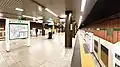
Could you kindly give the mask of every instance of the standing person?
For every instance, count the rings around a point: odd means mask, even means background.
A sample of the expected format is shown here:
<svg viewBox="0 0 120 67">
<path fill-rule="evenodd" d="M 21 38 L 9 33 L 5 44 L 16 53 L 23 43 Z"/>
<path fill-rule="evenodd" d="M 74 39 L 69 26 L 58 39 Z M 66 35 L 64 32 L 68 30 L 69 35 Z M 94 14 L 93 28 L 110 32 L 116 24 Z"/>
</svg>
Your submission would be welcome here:
<svg viewBox="0 0 120 67">
<path fill-rule="evenodd" d="M 38 31 L 37 27 L 35 31 L 36 33 L 36 38 L 38 35 Z"/>
</svg>

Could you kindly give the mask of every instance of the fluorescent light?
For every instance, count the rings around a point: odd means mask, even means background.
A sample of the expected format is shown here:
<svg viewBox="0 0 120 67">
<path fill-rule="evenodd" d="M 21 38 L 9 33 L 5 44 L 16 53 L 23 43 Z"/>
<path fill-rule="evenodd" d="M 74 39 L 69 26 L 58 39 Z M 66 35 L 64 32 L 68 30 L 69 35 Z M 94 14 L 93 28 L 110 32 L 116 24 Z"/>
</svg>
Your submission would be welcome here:
<svg viewBox="0 0 120 67">
<path fill-rule="evenodd" d="M 15 8 L 15 10 L 20 11 L 25 11 L 23 9 L 19 8 Z"/>
<path fill-rule="evenodd" d="M 32 20 L 38 23 L 43 23 L 43 20 L 39 20 L 44 18 L 42 16 L 40 17 L 36 17 L 38 18 L 26 15 L 21 15 L 24 17 L 34 19 Z M 36 21 L 37 20 L 39 21 Z"/>
<path fill-rule="evenodd" d="M 2 15 L 4 14 L 0 13 L 0 17 L 4 16 Z"/>
<path fill-rule="evenodd" d="M 82 0 L 81 8 L 81 12 L 84 12 L 85 4 L 86 4 L 86 0 Z"/>
<path fill-rule="evenodd" d="M 68 16 L 64 14 L 63 14 L 59 16 L 61 17 L 59 18 L 66 18 Z"/>
<path fill-rule="evenodd" d="M 80 16 L 79 19 L 79 23 L 78 28 L 81 24 L 82 20 L 82 16 Z"/>
<path fill-rule="evenodd" d="M 38 6 L 39 11 L 43 12 L 42 11 L 42 7 L 40 6 Z"/>
<path fill-rule="evenodd" d="M 36 18 L 38 19 L 43 19 L 43 17 L 41 16 L 39 17 Z"/>
<path fill-rule="evenodd" d="M 52 14 L 56 17 L 57 17 L 59 16 L 47 8 L 45 8 L 45 10 Z"/>
<path fill-rule="evenodd" d="M 34 19 L 35 17 L 24 15 L 21 16 L 25 17 Z"/>
</svg>

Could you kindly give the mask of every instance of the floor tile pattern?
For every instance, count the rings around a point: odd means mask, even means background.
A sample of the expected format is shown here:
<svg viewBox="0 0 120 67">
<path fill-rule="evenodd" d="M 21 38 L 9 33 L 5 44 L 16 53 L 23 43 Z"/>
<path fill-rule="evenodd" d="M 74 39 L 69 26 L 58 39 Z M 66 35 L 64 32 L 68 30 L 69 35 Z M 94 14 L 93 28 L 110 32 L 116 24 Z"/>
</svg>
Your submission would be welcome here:
<svg viewBox="0 0 120 67">
<path fill-rule="evenodd" d="M 73 48 L 71 49 L 65 49 L 64 44 L 65 46 L 65 40 L 64 40 L 65 38 L 64 33 L 59 33 L 61 34 L 57 34 L 53 35 L 53 39 L 48 40 L 47 37 L 49 36 L 45 35 L 47 36 L 40 36 L 36 38 L 37 37 L 31 37 L 31 45 L 30 47 L 26 47 L 26 42 L 28 41 L 24 40 L 15 40 L 11 41 L 10 47 L 11 45 L 11 50 L 10 52 L 6 52 L 5 49 L 5 43 L 4 41 L 0 41 L 0 67 L 70 67 L 71 63 L 72 56 L 73 52 Z"/>
</svg>

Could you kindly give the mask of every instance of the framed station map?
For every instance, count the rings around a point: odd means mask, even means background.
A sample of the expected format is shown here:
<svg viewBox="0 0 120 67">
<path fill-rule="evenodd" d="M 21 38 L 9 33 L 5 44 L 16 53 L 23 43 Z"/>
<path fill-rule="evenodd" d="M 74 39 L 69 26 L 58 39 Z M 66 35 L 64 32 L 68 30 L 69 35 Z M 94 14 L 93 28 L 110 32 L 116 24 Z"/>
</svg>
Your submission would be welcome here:
<svg viewBox="0 0 120 67">
<path fill-rule="evenodd" d="M 27 38 L 28 36 L 28 24 L 18 23 L 9 23 L 9 32 L 10 40 L 15 39 Z"/>
</svg>

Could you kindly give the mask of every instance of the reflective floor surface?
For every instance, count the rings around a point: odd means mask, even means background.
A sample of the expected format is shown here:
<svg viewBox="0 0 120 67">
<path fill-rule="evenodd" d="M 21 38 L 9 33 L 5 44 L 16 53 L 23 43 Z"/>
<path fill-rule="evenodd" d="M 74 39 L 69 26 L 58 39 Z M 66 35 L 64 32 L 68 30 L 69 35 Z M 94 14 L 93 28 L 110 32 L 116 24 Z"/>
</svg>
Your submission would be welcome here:
<svg viewBox="0 0 120 67">
<path fill-rule="evenodd" d="M 73 53 L 73 48 L 71 49 L 65 49 L 64 44 L 65 46 L 65 37 L 64 33 L 59 33 L 61 34 L 55 34 L 53 37 L 53 39 L 47 39 L 48 36 L 46 35 L 47 36 L 31 37 L 31 45 L 30 47 L 26 47 L 26 42 L 27 40 L 23 39 L 25 40 L 15 40 L 11 41 L 10 47 L 11 45 L 11 50 L 10 52 L 6 52 L 5 49 L 5 43 L 4 41 L 0 41 L 0 67 L 70 67 L 71 63 L 71 61 Z"/>
</svg>

